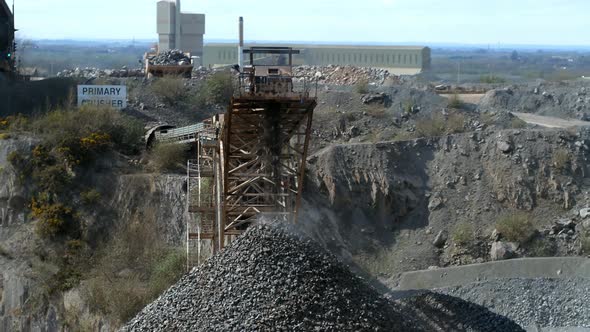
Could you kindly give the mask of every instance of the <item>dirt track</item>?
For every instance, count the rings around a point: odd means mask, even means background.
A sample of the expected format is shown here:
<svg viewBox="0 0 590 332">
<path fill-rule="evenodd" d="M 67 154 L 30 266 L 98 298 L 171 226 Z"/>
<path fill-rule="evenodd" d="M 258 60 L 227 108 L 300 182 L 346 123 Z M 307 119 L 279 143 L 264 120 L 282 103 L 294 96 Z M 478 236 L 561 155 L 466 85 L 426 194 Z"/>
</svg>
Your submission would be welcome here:
<svg viewBox="0 0 590 332">
<path fill-rule="evenodd" d="M 516 116 L 524 121 L 528 123 L 550 128 L 558 128 L 581 127 L 579 126 L 585 127 L 590 126 L 590 122 L 583 121 L 577 120 L 568 120 L 554 117 L 544 116 L 537 115 L 528 113 L 519 113 L 513 112 L 512 114 Z"/>
</svg>

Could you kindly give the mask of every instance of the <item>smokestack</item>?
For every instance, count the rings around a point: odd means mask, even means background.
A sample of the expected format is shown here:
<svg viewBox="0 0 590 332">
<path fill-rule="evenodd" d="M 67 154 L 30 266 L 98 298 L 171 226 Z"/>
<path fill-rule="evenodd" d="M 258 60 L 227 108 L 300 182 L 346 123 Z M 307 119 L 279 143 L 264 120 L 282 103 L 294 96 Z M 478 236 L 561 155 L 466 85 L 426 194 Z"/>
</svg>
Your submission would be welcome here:
<svg viewBox="0 0 590 332">
<path fill-rule="evenodd" d="M 175 0 L 176 13 L 175 20 L 176 29 L 175 30 L 175 48 L 181 50 L 182 50 L 181 39 L 181 1 L 179 0 Z"/>
<path fill-rule="evenodd" d="M 239 17 L 239 36 L 238 57 L 238 64 L 240 68 L 240 71 L 242 71 L 243 65 L 243 59 L 244 39 L 244 22 L 243 17 Z"/>
</svg>

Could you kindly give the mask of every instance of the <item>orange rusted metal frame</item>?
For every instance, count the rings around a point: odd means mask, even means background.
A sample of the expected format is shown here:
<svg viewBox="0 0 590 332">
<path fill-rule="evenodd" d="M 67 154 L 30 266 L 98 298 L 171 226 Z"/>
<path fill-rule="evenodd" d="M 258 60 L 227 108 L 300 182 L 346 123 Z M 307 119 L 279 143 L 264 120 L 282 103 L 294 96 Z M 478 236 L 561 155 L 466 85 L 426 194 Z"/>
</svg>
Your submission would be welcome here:
<svg viewBox="0 0 590 332">
<path fill-rule="evenodd" d="M 221 220 L 219 225 L 221 248 L 233 236 L 241 233 L 260 213 L 274 213 L 294 222 L 300 205 L 305 165 L 311 132 L 312 115 L 317 103 L 316 98 L 282 97 L 261 98 L 255 96 L 234 98 L 224 118 L 223 132 L 220 141 L 223 151 L 221 156 L 222 162 L 223 196 L 221 200 Z"/>
</svg>

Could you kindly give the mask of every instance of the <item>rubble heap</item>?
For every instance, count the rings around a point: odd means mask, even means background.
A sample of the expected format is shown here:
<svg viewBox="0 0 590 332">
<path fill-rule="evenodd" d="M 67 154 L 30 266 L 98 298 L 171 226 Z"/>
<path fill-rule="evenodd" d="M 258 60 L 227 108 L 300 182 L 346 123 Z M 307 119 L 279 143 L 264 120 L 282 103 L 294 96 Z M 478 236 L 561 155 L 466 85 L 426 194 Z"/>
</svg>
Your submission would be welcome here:
<svg viewBox="0 0 590 332">
<path fill-rule="evenodd" d="M 121 69 L 103 69 L 87 67 L 85 68 L 66 69 L 57 73 L 57 77 L 82 78 L 94 78 L 117 77 L 140 77 L 144 76 L 143 69 L 128 69 L 126 66 Z"/>
<path fill-rule="evenodd" d="M 516 324 L 483 308 L 451 297 L 437 296 L 428 293 L 411 302 L 396 303 L 388 300 L 353 274 L 333 256 L 328 254 L 313 243 L 277 226 L 261 224 L 249 228 L 247 232 L 216 256 L 184 277 L 134 318 L 122 331 L 348 331 L 430 331 L 435 326 L 443 326 L 452 330 L 463 330 L 463 326 L 471 327 L 477 331 L 522 331 Z M 450 298 L 454 303 L 449 309 L 463 308 L 468 311 L 448 314 L 445 307 Z M 424 317 L 419 313 L 423 309 L 434 316 Z"/>
<path fill-rule="evenodd" d="M 154 56 L 149 56 L 148 60 L 151 65 L 191 65 L 191 59 L 180 50 L 175 49 L 173 50 L 169 50 L 161 52 Z"/>
<path fill-rule="evenodd" d="M 341 66 L 330 65 L 326 66 L 300 66 L 294 68 L 294 75 L 299 76 L 314 77 L 318 78 L 319 82 L 324 84 L 341 85 L 354 85 L 360 82 L 365 82 L 372 84 L 383 85 L 388 78 L 392 78 L 398 80 L 397 76 L 391 74 L 385 69 L 372 68 L 349 66 Z"/>
</svg>

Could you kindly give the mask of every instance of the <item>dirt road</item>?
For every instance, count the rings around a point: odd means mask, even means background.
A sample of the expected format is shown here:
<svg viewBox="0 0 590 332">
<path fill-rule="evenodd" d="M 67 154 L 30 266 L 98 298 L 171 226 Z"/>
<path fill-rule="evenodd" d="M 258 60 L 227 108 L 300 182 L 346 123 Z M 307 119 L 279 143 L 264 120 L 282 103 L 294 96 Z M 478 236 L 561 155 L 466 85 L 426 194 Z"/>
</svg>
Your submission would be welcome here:
<svg viewBox="0 0 590 332">
<path fill-rule="evenodd" d="M 590 126 L 590 122 L 583 121 L 579 120 L 567 119 L 556 118 L 556 117 L 543 116 L 527 113 L 519 113 L 513 112 L 512 114 L 517 117 L 528 123 L 550 128 L 558 128 L 581 127 L 579 126 L 585 127 Z"/>
</svg>

